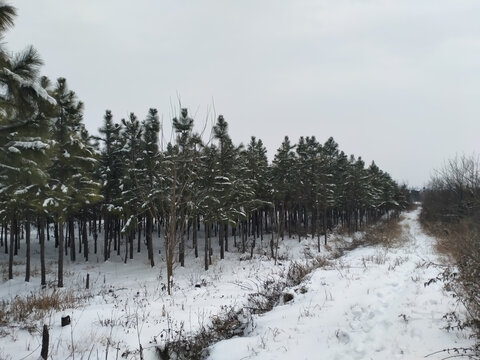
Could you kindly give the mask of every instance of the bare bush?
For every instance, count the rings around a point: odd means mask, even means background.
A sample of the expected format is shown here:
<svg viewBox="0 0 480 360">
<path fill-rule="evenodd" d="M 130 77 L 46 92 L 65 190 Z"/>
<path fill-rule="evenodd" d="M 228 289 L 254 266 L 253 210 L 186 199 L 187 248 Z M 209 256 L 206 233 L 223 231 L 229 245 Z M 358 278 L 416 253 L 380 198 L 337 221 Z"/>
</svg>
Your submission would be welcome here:
<svg viewBox="0 0 480 360">
<path fill-rule="evenodd" d="M 243 334 L 246 328 L 251 325 L 252 319 L 249 313 L 244 310 L 236 311 L 233 307 L 225 308 L 222 313 L 211 318 L 211 325 L 206 327 L 202 327 L 197 334 L 189 336 L 184 333 L 182 328 L 178 331 L 169 331 L 169 338 L 165 340 L 163 346 L 156 346 L 157 354 L 162 360 L 172 359 L 181 360 L 198 360 L 205 359 L 209 354 L 208 347 L 213 344 L 219 341 Z"/>
<path fill-rule="evenodd" d="M 421 221 L 425 230 L 437 238 L 437 250 L 449 257 L 453 265 L 448 265 L 438 278 L 432 280 L 428 283 L 440 280 L 444 282 L 446 290 L 450 291 L 455 298 L 464 305 L 467 311 L 467 318 L 463 319 L 455 313 L 446 314 L 447 328 L 471 328 L 477 339 L 477 345 L 469 349 L 468 356 L 475 358 L 480 358 L 480 219 L 480 162 L 477 156 L 468 157 L 462 156 L 448 161 L 442 169 L 437 171 L 423 197 L 423 203 Z"/>
<path fill-rule="evenodd" d="M 441 169 L 436 171 L 423 195 L 423 199 L 422 218 L 429 221 L 437 221 L 450 222 L 467 217 L 472 218 L 478 218 L 480 211 L 480 159 L 476 156 L 458 156 L 453 159 L 447 161 Z"/>
</svg>

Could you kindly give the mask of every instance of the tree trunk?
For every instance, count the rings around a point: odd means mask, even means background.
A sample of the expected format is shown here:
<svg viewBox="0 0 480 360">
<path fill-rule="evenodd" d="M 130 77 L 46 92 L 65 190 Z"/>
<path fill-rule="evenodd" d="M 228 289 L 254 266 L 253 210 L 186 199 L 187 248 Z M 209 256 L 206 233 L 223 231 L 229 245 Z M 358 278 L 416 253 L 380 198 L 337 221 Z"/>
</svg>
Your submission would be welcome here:
<svg viewBox="0 0 480 360">
<path fill-rule="evenodd" d="M 31 244 L 30 223 L 28 217 L 27 218 L 25 222 L 25 230 L 26 250 L 26 267 L 25 282 L 29 282 L 30 278 L 31 266 Z"/>
<path fill-rule="evenodd" d="M 79 219 L 78 222 L 78 234 L 79 246 L 78 251 L 80 255 L 82 252 L 82 247 L 83 243 L 82 238 L 82 229 L 83 223 L 81 219 Z"/>
<path fill-rule="evenodd" d="M 13 220 L 12 225 L 12 227 L 14 235 L 14 255 L 18 255 L 18 249 L 20 248 L 19 244 L 18 235 L 18 226 L 17 219 L 16 216 Z"/>
<path fill-rule="evenodd" d="M 63 287 L 63 277 L 64 255 L 63 250 L 64 245 L 64 241 L 63 222 L 60 221 L 57 223 L 58 227 L 59 238 L 58 241 L 58 286 L 59 288 Z"/>
<path fill-rule="evenodd" d="M 185 266 L 185 245 L 184 230 L 183 226 L 180 226 L 179 233 L 180 233 L 179 250 L 179 258 L 180 266 L 183 267 Z"/>
<path fill-rule="evenodd" d="M 72 262 L 75 262 L 76 260 L 75 232 L 74 226 L 74 222 L 75 221 L 71 220 L 69 222 L 69 227 L 70 247 L 70 258 Z"/>
<path fill-rule="evenodd" d="M 140 221 L 138 221 L 137 238 L 137 253 L 140 253 L 141 251 L 141 241 L 142 227 L 143 219 L 140 219 Z M 148 253 L 148 250 L 147 251 Z"/>
<path fill-rule="evenodd" d="M 224 227 L 224 238 L 225 246 L 224 248 L 227 253 L 229 251 L 228 234 L 228 224 L 225 224 Z"/>
<path fill-rule="evenodd" d="M 5 238 L 4 243 L 5 247 L 4 250 L 5 254 L 8 254 L 9 247 L 8 244 L 8 223 L 5 223 L 4 227 L 5 229 Z"/>
<path fill-rule="evenodd" d="M 195 256 L 195 258 L 198 258 L 198 235 L 197 222 L 198 220 L 196 215 L 194 216 L 193 217 L 193 236 L 192 234 L 193 240 L 193 244 Z"/>
<path fill-rule="evenodd" d="M 40 251 L 41 273 L 41 284 L 42 288 L 46 288 L 46 273 L 45 252 L 45 232 L 43 219 L 40 219 L 38 232 L 39 232 L 40 247 Z"/>
<path fill-rule="evenodd" d="M 145 225 L 147 245 L 148 259 L 150 260 L 151 266 L 152 267 L 154 267 L 154 263 L 153 244 L 153 217 L 149 214 L 147 214 L 146 217 L 146 227 Z"/>
<path fill-rule="evenodd" d="M 224 259 L 225 245 L 224 241 L 224 237 L 223 232 L 224 232 L 224 228 L 223 224 L 219 224 L 219 230 L 218 235 L 219 235 L 220 253 L 220 258 L 223 259 Z"/>
<path fill-rule="evenodd" d="M 130 259 L 133 259 L 134 247 L 135 234 L 135 230 L 132 230 L 130 235 L 129 238 L 130 253 L 129 255 Z"/>
<path fill-rule="evenodd" d="M 209 230 L 208 225 L 209 224 L 205 223 L 205 239 L 204 256 L 204 260 L 205 270 L 208 270 L 209 266 L 208 256 L 209 248 L 208 243 L 209 245 L 209 239 L 208 241 L 209 235 Z"/>
<path fill-rule="evenodd" d="M 86 262 L 88 262 L 89 258 L 89 248 L 87 230 L 87 221 L 85 215 L 83 219 L 82 236 L 82 240 L 84 248 L 84 257 Z"/>
<path fill-rule="evenodd" d="M 10 240 L 10 244 L 9 263 L 9 267 L 8 274 L 9 272 L 9 277 L 8 277 L 10 280 L 13 279 L 13 261 L 14 253 L 15 251 L 11 249 L 14 248 L 14 240 L 15 236 L 14 225 L 14 220 L 12 217 L 11 223 Z"/>
<path fill-rule="evenodd" d="M 110 222 L 108 217 L 106 216 L 104 216 L 104 250 L 103 248 L 104 256 L 104 261 L 107 261 L 109 257 L 109 224 Z"/>
<path fill-rule="evenodd" d="M 97 228 L 96 215 L 94 215 L 93 225 L 93 229 L 94 245 L 94 254 L 97 254 L 98 246 L 98 235 Z"/>
</svg>

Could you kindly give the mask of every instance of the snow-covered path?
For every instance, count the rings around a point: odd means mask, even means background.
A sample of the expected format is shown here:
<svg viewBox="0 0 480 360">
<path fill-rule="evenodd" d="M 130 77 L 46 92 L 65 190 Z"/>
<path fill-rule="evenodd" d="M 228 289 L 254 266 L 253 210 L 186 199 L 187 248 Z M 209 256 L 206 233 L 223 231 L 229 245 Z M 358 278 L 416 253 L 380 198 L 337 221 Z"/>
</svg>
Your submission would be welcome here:
<svg viewBox="0 0 480 360">
<path fill-rule="evenodd" d="M 433 352 L 447 348 L 472 345 L 466 334 L 443 330 L 446 324 L 443 315 L 455 309 L 455 303 L 442 289 L 442 284 L 438 283 L 425 287 L 424 283 L 438 274 L 439 270 L 428 264 L 440 261 L 433 249 L 434 240 L 422 232 L 417 219 L 419 210 L 406 214 L 402 224 L 409 240 L 400 247 L 387 250 L 379 247 L 359 248 L 340 258 L 331 269 L 317 269 L 307 282 L 298 287 L 304 290 L 292 289 L 295 295 L 294 300 L 277 307 L 272 311 L 257 318 L 255 330 L 247 336 L 223 341 L 213 346 L 211 352 L 210 360 L 233 359 L 419 359 Z M 444 353 L 428 358 L 435 359 L 446 357 Z"/>
</svg>

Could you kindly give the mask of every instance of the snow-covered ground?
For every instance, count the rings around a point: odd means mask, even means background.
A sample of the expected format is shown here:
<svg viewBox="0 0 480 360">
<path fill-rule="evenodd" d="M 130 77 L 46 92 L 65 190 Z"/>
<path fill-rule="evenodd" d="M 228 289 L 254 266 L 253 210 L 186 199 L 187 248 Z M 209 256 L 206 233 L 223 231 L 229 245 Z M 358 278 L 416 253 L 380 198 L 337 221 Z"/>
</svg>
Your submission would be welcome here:
<svg viewBox="0 0 480 360">
<path fill-rule="evenodd" d="M 378 247 L 359 248 L 339 259 L 332 269 L 318 269 L 303 285 L 307 291 L 303 294 L 299 291 L 292 302 L 279 306 L 256 320 L 257 328 L 249 336 L 220 342 L 213 347 L 210 359 L 347 359 L 419 359 L 429 354 L 447 347 L 468 346 L 471 342 L 465 334 L 448 332 L 442 329 L 446 325 L 442 318 L 444 314 L 455 309 L 455 303 L 443 291 L 440 283 L 425 287 L 424 283 L 438 274 L 439 270 L 427 264 L 439 261 L 433 249 L 433 239 L 423 234 L 417 221 L 418 211 L 406 214 L 403 225 L 409 236 L 409 241 L 399 248 L 385 250 Z M 444 353 L 433 358 L 446 357 Z"/>
<path fill-rule="evenodd" d="M 279 305 L 269 312 L 254 317 L 254 328 L 244 336 L 222 341 L 212 346 L 210 359 L 416 359 L 445 348 L 472 345 L 467 333 L 444 331 L 446 323 L 442 318 L 445 313 L 458 309 L 452 298 L 445 294 L 441 282 L 425 287 L 424 283 L 438 274 L 440 270 L 428 264 L 440 261 L 433 248 L 433 239 L 422 233 L 417 220 L 419 210 L 405 214 L 402 224 L 408 238 L 407 242 L 396 248 L 362 247 L 347 253 L 329 266 L 315 270 L 303 284 L 289 290 L 294 296 L 292 301 Z M 165 289 L 165 265 L 161 263 L 152 269 L 143 257 L 125 264 L 112 260 L 105 263 L 93 257 L 90 263 L 68 264 L 65 292 L 72 291 L 86 298 L 77 302 L 76 308 L 58 312 L 49 312 L 42 320 L 30 320 L 38 329 L 30 333 L 15 324 L 0 329 L 0 359 L 39 359 L 41 338 L 40 329 L 43 322 L 50 326 L 50 353 L 52 359 L 121 359 L 139 359 L 139 343 L 144 347 L 144 359 L 157 359 L 154 348 L 167 337 L 175 338 L 180 330 L 186 333 L 193 332 L 207 325 L 211 316 L 220 313 L 231 306 L 240 309 L 248 302 L 248 294 L 258 291 L 264 280 L 281 276 L 293 260 L 304 260 L 306 247 L 314 248 L 314 240 L 289 239 L 282 242 L 282 253 L 290 255 L 277 266 L 259 251 L 253 260 L 244 260 L 239 253 L 227 253 L 225 261 L 214 257 L 214 265 L 205 273 L 201 259 L 188 258 L 187 268 L 176 267 L 174 275 L 174 295 L 168 296 Z M 23 283 L 23 265 L 18 264 L 16 278 L 0 284 L 0 301 L 11 301 L 16 297 L 40 292 L 38 275 L 29 283 Z M 69 314 L 72 319 L 72 326 L 60 327 L 60 316 Z M 84 280 L 88 272 L 91 280 L 90 290 L 85 290 Z M 49 278 L 54 277 L 55 265 L 52 260 Z M 7 262 L 7 256 L 0 255 L 2 266 Z M 446 355 L 440 354 L 429 358 L 438 359 Z"/>
</svg>

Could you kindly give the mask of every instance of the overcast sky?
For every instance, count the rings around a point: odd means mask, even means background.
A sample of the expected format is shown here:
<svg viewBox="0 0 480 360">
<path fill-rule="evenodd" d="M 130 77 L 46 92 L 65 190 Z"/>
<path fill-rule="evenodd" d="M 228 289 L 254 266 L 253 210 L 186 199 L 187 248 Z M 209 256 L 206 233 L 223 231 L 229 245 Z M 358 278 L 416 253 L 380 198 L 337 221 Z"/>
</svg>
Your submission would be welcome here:
<svg viewBox="0 0 480 360">
<path fill-rule="evenodd" d="M 207 120 L 209 128 L 216 113 L 225 115 L 234 143 L 248 143 L 251 134 L 263 140 L 272 159 L 286 134 L 295 142 L 302 136 L 316 136 L 322 143 L 332 135 L 346 153 L 361 156 L 368 164 L 373 160 L 399 182 L 405 181 L 411 186 L 424 186 L 433 170 L 455 154 L 480 154 L 480 2 L 476 0 L 247 0 L 205 0 L 201 1 L 145 0 L 140 1 L 98 0 L 67 1 L 63 0 L 19 0 L 10 2 L 19 9 L 16 24 L 3 40 L 13 52 L 31 44 L 37 48 L 45 62 L 43 73 L 53 79 L 63 76 L 85 104 L 85 124 L 95 134 L 102 123 L 105 109 L 111 109 L 117 121 L 133 112 L 142 120 L 150 107 L 156 107 L 163 116 L 165 128 L 171 128 L 171 118 L 178 108 L 178 97 L 195 118 L 199 131 Z"/>
</svg>

